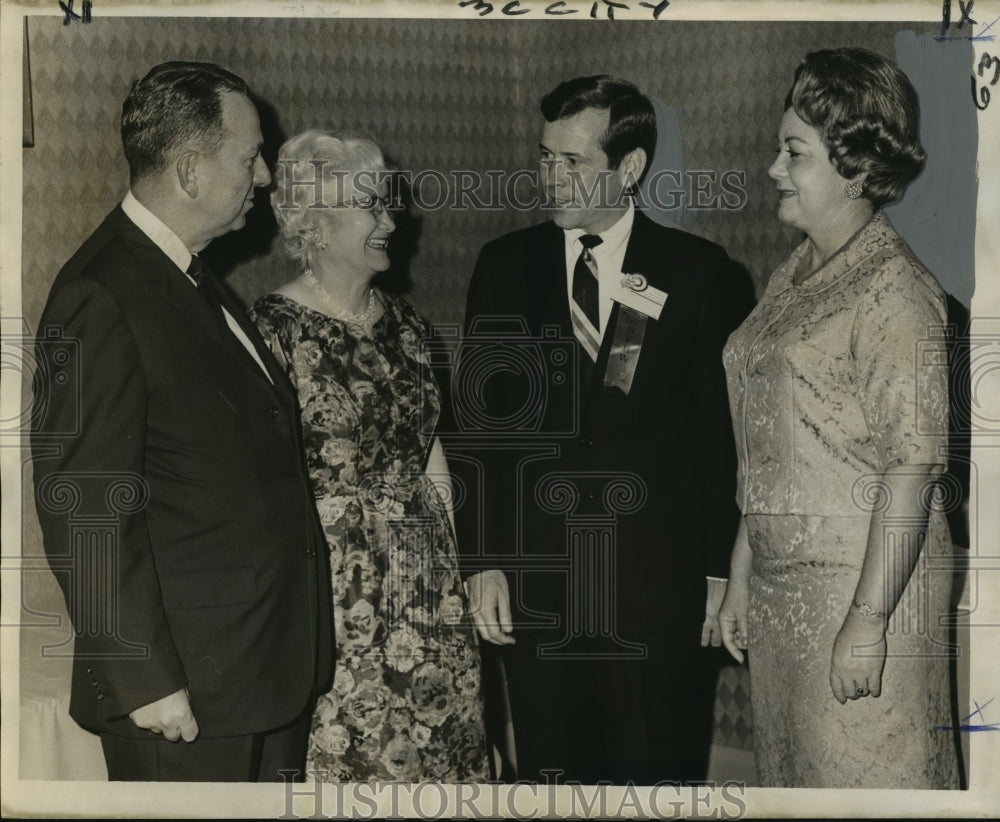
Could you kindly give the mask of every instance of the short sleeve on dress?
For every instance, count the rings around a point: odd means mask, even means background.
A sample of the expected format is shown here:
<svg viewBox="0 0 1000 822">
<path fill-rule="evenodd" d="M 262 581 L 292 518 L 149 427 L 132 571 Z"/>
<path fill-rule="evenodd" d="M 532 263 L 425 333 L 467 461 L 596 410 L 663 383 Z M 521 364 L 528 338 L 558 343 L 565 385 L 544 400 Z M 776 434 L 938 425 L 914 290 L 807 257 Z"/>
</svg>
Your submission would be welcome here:
<svg viewBox="0 0 1000 822">
<path fill-rule="evenodd" d="M 882 471 L 900 465 L 945 464 L 948 426 L 948 361 L 941 353 L 939 329 L 947 322 L 943 295 L 929 274 L 918 263 L 898 255 L 884 263 L 859 301 L 852 334 L 852 347 L 857 370 L 858 396 L 872 439 L 872 444 Z"/>
</svg>

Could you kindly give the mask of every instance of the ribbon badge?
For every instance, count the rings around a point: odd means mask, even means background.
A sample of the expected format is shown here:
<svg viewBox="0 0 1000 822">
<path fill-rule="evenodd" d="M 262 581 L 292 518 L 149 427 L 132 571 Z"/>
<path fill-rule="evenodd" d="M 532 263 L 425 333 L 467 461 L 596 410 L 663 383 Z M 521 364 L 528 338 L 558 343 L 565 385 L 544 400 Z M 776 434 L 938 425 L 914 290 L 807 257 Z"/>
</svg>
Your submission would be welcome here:
<svg viewBox="0 0 1000 822">
<path fill-rule="evenodd" d="M 613 297 L 620 305 L 614 330 L 603 385 L 619 388 L 626 395 L 630 393 L 649 317 L 657 318 L 667 295 L 663 292 L 650 288 L 646 277 L 640 273 L 623 273 L 618 293 Z"/>
</svg>

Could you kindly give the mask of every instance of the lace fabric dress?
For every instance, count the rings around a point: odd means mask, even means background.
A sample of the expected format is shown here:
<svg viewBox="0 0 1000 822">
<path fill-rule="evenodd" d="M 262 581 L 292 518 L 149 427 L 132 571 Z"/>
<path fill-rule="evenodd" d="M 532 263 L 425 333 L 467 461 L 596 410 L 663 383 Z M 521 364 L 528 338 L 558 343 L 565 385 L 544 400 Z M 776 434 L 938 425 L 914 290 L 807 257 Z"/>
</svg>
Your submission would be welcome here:
<svg viewBox="0 0 1000 822">
<path fill-rule="evenodd" d="M 756 760 L 761 785 L 779 787 L 957 788 L 957 752 L 948 726 L 953 724 L 949 698 L 947 627 L 941 624 L 949 608 L 952 574 L 950 535 L 941 504 L 932 512 L 923 552 L 889 625 L 881 697 L 835 702 L 829 681 L 832 646 L 853 599 L 866 549 L 872 507 L 885 503 L 877 480 L 890 466 L 944 464 L 948 417 L 947 366 L 938 353 L 944 341 L 934 333 L 946 322 L 943 296 L 932 279 L 879 212 L 843 249 L 808 279 L 796 286 L 792 275 L 808 261 L 808 243 L 803 243 L 773 275 L 758 306 L 729 340 L 724 354 L 740 465 L 738 493 L 753 553 L 749 615 L 749 660 Z"/>
<path fill-rule="evenodd" d="M 419 343 L 429 334 L 425 323 L 405 301 L 381 294 L 386 309 L 370 333 L 308 308 L 283 295 L 271 294 L 258 300 L 250 311 L 266 340 L 285 366 L 299 394 L 310 478 L 329 546 L 336 622 L 337 666 L 333 689 L 318 700 L 308 747 L 307 771 L 316 771 L 317 781 L 479 781 L 487 776 L 478 647 L 458 570 L 454 538 L 444 503 L 425 472 L 441 398 Z"/>
</svg>

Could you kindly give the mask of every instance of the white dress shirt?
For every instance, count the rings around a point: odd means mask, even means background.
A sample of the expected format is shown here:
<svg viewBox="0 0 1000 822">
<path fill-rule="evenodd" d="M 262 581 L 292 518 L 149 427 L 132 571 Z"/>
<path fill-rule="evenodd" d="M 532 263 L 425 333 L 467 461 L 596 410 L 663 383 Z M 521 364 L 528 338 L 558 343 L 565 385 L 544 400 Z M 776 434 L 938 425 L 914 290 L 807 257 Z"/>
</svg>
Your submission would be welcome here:
<svg viewBox="0 0 1000 822">
<path fill-rule="evenodd" d="M 181 239 L 165 224 L 135 198 L 130 190 L 121 203 L 124 213 L 177 267 L 193 286 L 197 289 L 197 283 L 187 272 L 193 256 L 186 247 Z M 270 381 L 271 378 L 264 364 L 252 343 L 228 310 L 223 305 L 222 309 L 225 319 L 232 332 L 259 365 Z"/>
<path fill-rule="evenodd" d="M 596 261 L 599 287 L 598 298 L 600 327 L 598 330 L 602 338 L 613 307 L 612 293 L 614 285 L 620 280 L 626 250 L 634 220 L 634 205 L 629 198 L 627 209 L 613 225 L 598 235 L 603 242 L 590 251 Z M 575 267 L 583 248 L 579 238 L 589 232 L 582 229 L 572 229 L 564 231 L 567 281 L 567 299 L 572 301 L 573 277 Z"/>
</svg>

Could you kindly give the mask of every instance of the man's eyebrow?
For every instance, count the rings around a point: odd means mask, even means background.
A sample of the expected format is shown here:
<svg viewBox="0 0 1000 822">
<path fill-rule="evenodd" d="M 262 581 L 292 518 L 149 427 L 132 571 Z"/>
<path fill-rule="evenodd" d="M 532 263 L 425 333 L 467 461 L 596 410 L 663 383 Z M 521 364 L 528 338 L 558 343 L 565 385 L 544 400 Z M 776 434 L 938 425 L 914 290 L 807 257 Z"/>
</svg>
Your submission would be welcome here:
<svg viewBox="0 0 1000 822">
<path fill-rule="evenodd" d="M 564 156 L 572 158 L 581 158 L 587 155 L 578 152 L 566 151 L 561 153 Z M 540 150 L 555 154 L 551 149 L 542 142 L 539 142 L 538 146 Z"/>
</svg>

